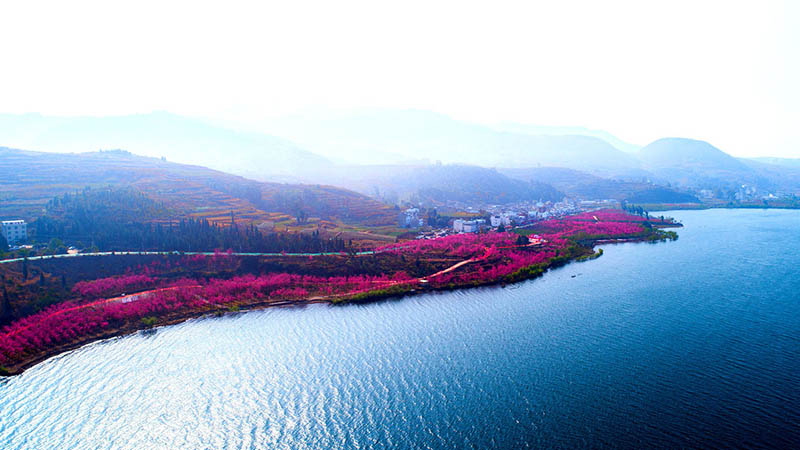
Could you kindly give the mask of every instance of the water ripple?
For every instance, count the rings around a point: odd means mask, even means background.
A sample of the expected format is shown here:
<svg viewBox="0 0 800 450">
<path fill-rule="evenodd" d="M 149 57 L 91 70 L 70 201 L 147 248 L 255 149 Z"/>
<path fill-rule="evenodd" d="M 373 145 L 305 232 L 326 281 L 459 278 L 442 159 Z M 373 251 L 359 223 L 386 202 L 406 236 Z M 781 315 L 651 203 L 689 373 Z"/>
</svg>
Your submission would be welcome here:
<svg viewBox="0 0 800 450">
<path fill-rule="evenodd" d="M 314 306 L 261 311 L 200 320 L 89 345 L 42 363 L 22 375 L 0 382 L 0 449 L 78 448 L 173 449 L 462 448 L 599 447 L 797 447 L 800 443 L 800 381 L 800 304 L 795 294 L 800 289 L 800 240 L 796 237 L 800 211 L 770 212 L 768 227 L 759 212 L 704 211 L 674 213 L 686 224 L 677 243 L 608 246 L 602 259 L 557 269 L 537 280 L 507 288 L 484 288 L 343 307 Z"/>
</svg>

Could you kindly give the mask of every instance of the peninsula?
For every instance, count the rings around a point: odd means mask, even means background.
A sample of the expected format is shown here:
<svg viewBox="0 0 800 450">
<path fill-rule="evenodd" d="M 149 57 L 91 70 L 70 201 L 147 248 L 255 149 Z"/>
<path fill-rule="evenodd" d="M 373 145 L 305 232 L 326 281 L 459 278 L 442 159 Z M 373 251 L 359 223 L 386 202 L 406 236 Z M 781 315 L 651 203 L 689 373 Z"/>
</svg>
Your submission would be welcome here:
<svg viewBox="0 0 800 450">
<path fill-rule="evenodd" d="M 94 341 L 211 314 L 220 315 L 245 309 L 317 303 L 336 304 L 367 301 L 416 293 L 516 282 L 537 277 L 549 269 L 572 261 L 591 259 L 603 253 L 593 247 L 598 242 L 653 241 L 677 239 L 676 233 L 662 229 L 681 225 L 668 219 L 651 219 L 618 210 L 605 209 L 542 221 L 530 227 L 510 231 L 454 234 L 442 237 L 402 241 L 358 252 L 250 254 L 218 251 L 212 254 L 172 252 L 114 252 L 73 257 L 10 261 L 0 265 L 6 307 L 13 302 L 17 311 L 35 311 L 15 319 L 0 331 L 0 370 L 4 376 L 16 374 L 49 357 Z M 36 305 L 43 297 L 52 304 L 37 311 Z M 15 286 L 11 293 L 6 285 Z"/>
</svg>

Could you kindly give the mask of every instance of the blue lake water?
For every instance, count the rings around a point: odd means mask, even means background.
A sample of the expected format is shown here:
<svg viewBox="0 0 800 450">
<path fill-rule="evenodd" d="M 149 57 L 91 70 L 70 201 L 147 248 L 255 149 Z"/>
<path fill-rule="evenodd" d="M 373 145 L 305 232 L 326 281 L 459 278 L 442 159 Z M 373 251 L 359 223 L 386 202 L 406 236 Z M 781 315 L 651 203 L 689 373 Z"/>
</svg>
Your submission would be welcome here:
<svg viewBox="0 0 800 450">
<path fill-rule="evenodd" d="M 504 288 L 489 288 L 419 296 L 365 305 L 276 309 L 196 321 L 90 345 L 40 364 L 21 375 L 0 381 L 0 449 L 122 448 L 139 449 L 347 448 L 706 447 L 800 447 L 800 211 L 711 210 L 669 212 L 685 223 L 678 241 L 669 243 L 608 245 L 602 258 L 557 269 L 536 280 Z"/>
</svg>

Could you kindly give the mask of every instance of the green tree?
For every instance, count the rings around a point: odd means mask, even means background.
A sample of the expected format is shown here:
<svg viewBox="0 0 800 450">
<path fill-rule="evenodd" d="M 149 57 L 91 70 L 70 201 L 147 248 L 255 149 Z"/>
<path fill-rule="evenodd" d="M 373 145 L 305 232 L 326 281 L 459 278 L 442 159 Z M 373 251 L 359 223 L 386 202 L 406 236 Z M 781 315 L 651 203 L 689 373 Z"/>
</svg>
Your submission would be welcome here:
<svg viewBox="0 0 800 450">
<path fill-rule="evenodd" d="M 48 245 L 47 252 L 51 254 L 62 254 L 67 252 L 67 248 L 62 240 L 57 238 L 52 238 Z"/>
<path fill-rule="evenodd" d="M 12 317 L 12 308 L 10 302 L 9 295 L 6 286 L 5 279 L 5 275 L 0 275 L 0 283 L 2 283 L 2 287 L 3 293 L 2 303 L 0 306 L 0 321 L 4 321 Z"/>
<path fill-rule="evenodd" d="M 3 296 L 2 307 L 0 313 L 0 321 L 12 317 L 12 311 L 9 296 L 7 289 L 5 285 L 3 285 Z"/>
</svg>

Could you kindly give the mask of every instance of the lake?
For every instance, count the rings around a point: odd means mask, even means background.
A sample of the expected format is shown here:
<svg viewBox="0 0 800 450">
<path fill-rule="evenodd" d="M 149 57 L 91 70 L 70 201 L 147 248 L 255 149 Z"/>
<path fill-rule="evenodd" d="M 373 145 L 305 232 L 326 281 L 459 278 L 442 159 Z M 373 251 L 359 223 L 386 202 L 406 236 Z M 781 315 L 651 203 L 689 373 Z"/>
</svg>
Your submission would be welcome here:
<svg viewBox="0 0 800 450">
<path fill-rule="evenodd" d="M 16 377 L 0 380 L 0 449 L 109 448 L 152 449 L 329 448 L 389 448 L 694 447 L 800 447 L 800 211 L 768 210 L 669 211 L 684 224 L 675 243 L 605 245 L 602 258 L 553 270 L 541 278 L 516 285 L 417 296 L 362 305 L 279 308 L 204 319 L 89 345 L 49 360 Z"/>
</svg>

